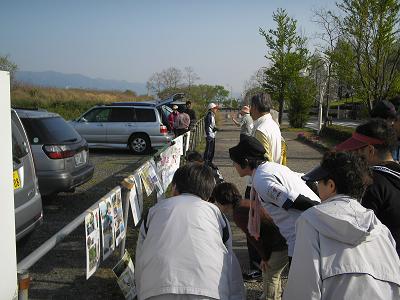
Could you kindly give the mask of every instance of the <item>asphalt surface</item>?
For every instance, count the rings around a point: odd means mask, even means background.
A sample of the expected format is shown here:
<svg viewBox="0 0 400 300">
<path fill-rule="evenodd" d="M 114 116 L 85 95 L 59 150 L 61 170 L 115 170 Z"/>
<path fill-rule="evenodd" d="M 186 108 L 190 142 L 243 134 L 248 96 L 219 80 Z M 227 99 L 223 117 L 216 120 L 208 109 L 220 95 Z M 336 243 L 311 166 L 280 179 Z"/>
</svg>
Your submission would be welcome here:
<svg viewBox="0 0 400 300">
<path fill-rule="evenodd" d="M 118 250 L 104 262 L 101 262 L 100 267 L 92 277 L 86 280 L 85 227 L 81 225 L 68 237 L 33 266 L 30 272 L 32 279 L 29 293 L 30 299 L 123 299 L 122 295 L 111 270 L 118 260 Z M 107 150 L 90 151 L 90 160 L 95 166 L 95 174 L 92 180 L 80 187 L 72 194 L 61 193 L 54 197 L 44 201 L 44 224 L 24 241 L 17 244 L 17 253 L 18 261 L 34 250 L 55 233 L 75 218 L 122 181 L 123 178 L 133 173 L 135 169 L 139 166 L 138 162 L 144 156 L 134 156 L 127 151 Z M 244 179 L 238 177 L 229 158 L 228 149 L 239 142 L 239 128 L 231 124 L 229 119 L 224 119 L 222 126 L 222 131 L 218 133 L 216 140 L 216 150 L 214 162 L 219 168 L 226 181 L 235 183 L 240 191 L 244 191 L 246 183 Z M 288 145 L 288 166 L 298 172 L 304 172 L 310 169 L 319 162 L 322 154 L 314 149 L 295 140 L 297 133 L 283 132 Z M 234 248 L 244 271 L 248 269 L 248 261 L 246 243 L 244 234 L 232 223 Z M 127 248 L 133 258 L 137 235 L 137 231 L 131 223 L 132 218 L 130 217 L 127 236 Z M 246 283 L 248 295 L 247 299 L 256 299 L 262 294 L 262 286 L 260 282 Z M 150 205 L 152 200 L 148 200 L 146 204 Z"/>
</svg>

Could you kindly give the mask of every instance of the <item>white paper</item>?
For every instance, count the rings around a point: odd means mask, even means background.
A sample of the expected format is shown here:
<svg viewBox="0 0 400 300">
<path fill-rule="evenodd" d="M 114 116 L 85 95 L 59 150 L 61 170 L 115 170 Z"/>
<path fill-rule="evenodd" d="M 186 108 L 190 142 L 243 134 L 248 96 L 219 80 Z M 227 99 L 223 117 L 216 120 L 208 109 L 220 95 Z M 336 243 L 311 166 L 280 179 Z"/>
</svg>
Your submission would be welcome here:
<svg viewBox="0 0 400 300">
<path fill-rule="evenodd" d="M 139 206 L 139 201 L 136 189 L 136 185 L 134 182 L 134 185 L 130 192 L 130 205 L 132 213 L 134 224 L 136 226 L 140 220 L 141 218 L 141 209 Z"/>
<path fill-rule="evenodd" d="M 185 133 L 186 135 L 186 140 L 185 151 L 187 152 L 189 150 L 190 142 L 190 136 L 191 132 L 189 131 Z"/>
<path fill-rule="evenodd" d="M 87 269 L 86 274 L 86 279 L 90 278 L 90 276 L 94 274 L 99 264 L 100 256 L 100 243 L 99 220 L 99 210 L 98 208 L 90 212 L 89 212 L 85 218 L 86 247 L 86 254 L 87 258 L 86 269 Z"/>
<path fill-rule="evenodd" d="M 139 172 L 144 188 L 147 196 L 149 196 L 155 188 L 151 180 L 149 170 L 150 166 L 149 162 L 147 162 L 140 168 Z"/>
<path fill-rule="evenodd" d="M 115 248 L 115 244 L 114 239 L 115 241 L 114 228 L 114 218 L 111 199 L 109 197 L 103 201 L 99 203 L 100 218 L 101 222 L 102 232 L 102 237 L 103 257 L 103 261 L 113 252 Z"/>
<path fill-rule="evenodd" d="M 137 173 L 136 172 L 133 176 L 133 177 L 135 181 L 137 195 L 139 202 L 140 211 L 143 212 L 143 191 L 141 178 L 139 174 Z"/>
<path fill-rule="evenodd" d="M 177 137 L 174 140 L 175 144 L 173 145 L 178 148 L 176 149 L 179 149 L 179 155 L 183 155 L 183 137 L 182 135 Z"/>
<path fill-rule="evenodd" d="M 162 186 L 161 181 L 158 175 L 157 174 L 157 167 L 153 159 L 152 158 L 149 162 L 149 175 L 153 185 L 156 190 L 157 195 L 157 199 L 161 198 L 164 193 L 163 187 Z"/>
<path fill-rule="evenodd" d="M 116 247 L 118 247 L 120 243 L 125 236 L 125 232 L 126 232 L 124 224 L 123 213 L 121 194 L 121 190 L 118 186 L 118 188 L 115 193 L 111 196 L 111 200 L 113 208 L 114 218 L 114 223 L 115 241 Z"/>
</svg>

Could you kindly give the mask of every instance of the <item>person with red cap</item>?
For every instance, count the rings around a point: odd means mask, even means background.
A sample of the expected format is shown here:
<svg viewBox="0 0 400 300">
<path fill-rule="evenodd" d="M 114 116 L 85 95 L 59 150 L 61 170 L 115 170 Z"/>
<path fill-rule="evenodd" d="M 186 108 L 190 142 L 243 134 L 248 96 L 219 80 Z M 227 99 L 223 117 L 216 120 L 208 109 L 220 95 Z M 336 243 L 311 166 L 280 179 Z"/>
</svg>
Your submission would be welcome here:
<svg viewBox="0 0 400 300">
<path fill-rule="evenodd" d="M 335 147 L 337 151 L 355 151 L 366 157 L 373 174 L 373 184 L 368 187 L 362 199 L 361 204 L 365 207 L 373 210 L 380 221 L 388 227 L 395 239 L 397 252 L 400 254 L 400 165 L 394 161 L 391 152 L 396 145 L 396 134 L 392 126 L 386 121 L 382 119 L 373 119 L 364 124 L 357 127 L 351 138 L 348 139 Z"/>
</svg>

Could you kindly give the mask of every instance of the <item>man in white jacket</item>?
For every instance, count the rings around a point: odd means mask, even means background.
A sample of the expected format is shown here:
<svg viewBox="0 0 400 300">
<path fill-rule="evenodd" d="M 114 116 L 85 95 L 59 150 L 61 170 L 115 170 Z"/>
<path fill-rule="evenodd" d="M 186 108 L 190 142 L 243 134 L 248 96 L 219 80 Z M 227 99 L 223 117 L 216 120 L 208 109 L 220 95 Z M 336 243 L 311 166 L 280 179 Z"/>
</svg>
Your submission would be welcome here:
<svg viewBox="0 0 400 300">
<path fill-rule="evenodd" d="M 354 153 L 325 153 L 321 165 L 303 177 L 307 180 L 318 181 L 318 188 L 322 204 L 313 207 L 304 212 L 299 218 L 296 225 L 296 240 L 294 254 L 284 295 L 284 299 L 308 300 L 313 299 L 400 299 L 400 261 L 395 249 L 395 242 L 388 228 L 378 220 L 373 211 L 362 207 L 359 202 L 365 189 L 368 172 L 368 167 L 366 161 Z"/>
<path fill-rule="evenodd" d="M 161 200 L 150 210 L 140 229 L 136 252 L 136 282 L 139 300 L 146 299 L 180 299 L 234 299 L 241 300 L 245 298 L 240 268 L 235 268 L 231 246 L 229 228 L 219 209 L 213 204 L 205 201 L 210 197 L 215 184 L 213 174 L 210 168 L 201 164 L 193 163 L 179 168 L 174 175 L 172 183 L 174 197 Z"/>
</svg>

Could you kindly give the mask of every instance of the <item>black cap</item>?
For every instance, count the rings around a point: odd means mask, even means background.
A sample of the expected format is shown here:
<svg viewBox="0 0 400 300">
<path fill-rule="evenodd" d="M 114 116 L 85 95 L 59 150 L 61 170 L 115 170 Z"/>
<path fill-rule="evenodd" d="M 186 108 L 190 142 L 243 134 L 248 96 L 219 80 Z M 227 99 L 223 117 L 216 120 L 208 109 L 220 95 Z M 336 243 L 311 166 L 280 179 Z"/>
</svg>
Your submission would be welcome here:
<svg viewBox="0 0 400 300">
<path fill-rule="evenodd" d="M 231 160 L 241 165 L 243 164 L 245 160 L 265 160 L 265 150 L 263 146 L 256 138 L 249 136 L 245 136 L 236 146 L 229 149 L 229 153 Z"/>
<path fill-rule="evenodd" d="M 396 110 L 394 105 L 390 102 L 386 100 L 382 100 L 382 101 L 377 102 L 371 112 L 371 116 L 374 118 L 391 119 L 395 119 L 396 117 Z"/>
<path fill-rule="evenodd" d="M 318 166 L 316 167 L 301 177 L 304 181 L 317 181 L 321 180 L 325 178 L 329 175 L 329 172 L 324 169 L 320 166 Z"/>
</svg>

